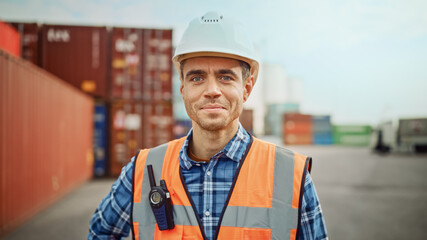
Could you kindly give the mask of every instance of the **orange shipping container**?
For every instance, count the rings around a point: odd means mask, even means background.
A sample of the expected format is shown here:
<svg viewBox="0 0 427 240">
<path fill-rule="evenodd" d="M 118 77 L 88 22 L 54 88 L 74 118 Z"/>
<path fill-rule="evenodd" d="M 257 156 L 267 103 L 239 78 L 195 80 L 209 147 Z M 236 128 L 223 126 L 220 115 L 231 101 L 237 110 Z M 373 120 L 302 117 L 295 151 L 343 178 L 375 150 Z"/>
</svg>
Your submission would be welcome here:
<svg viewBox="0 0 427 240">
<path fill-rule="evenodd" d="M 284 141 L 286 145 L 308 145 L 313 143 L 313 141 L 312 134 L 285 134 L 284 137 Z"/>
<path fill-rule="evenodd" d="M 1 128 L 0 143 L 0 177 L 2 184 L 0 192 L 0 235 L 11 230 L 79 185 L 91 178 L 93 169 L 92 137 L 93 127 L 93 100 L 68 84 L 54 76 L 26 61 L 18 59 L 0 50 L 0 124 Z"/>
<path fill-rule="evenodd" d="M 284 114 L 283 131 L 283 137 L 285 144 L 312 144 L 313 140 L 312 127 L 312 116 L 303 114 L 291 113 L 287 113 L 289 114 Z"/>
<path fill-rule="evenodd" d="M 20 57 L 20 35 L 13 27 L 8 24 L 1 21 L 0 22 L 0 49 L 2 49 L 10 54 L 11 54 L 17 57 Z"/>
</svg>

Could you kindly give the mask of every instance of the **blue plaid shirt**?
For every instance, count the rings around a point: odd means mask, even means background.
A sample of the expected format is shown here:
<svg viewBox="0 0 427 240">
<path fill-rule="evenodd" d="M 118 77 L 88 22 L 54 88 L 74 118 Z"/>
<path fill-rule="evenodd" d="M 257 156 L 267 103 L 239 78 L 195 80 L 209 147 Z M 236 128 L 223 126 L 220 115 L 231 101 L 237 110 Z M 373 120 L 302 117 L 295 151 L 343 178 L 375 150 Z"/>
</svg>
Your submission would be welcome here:
<svg viewBox="0 0 427 240">
<path fill-rule="evenodd" d="M 202 163 L 196 162 L 190 159 L 187 154 L 188 144 L 192 137 L 192 131 L 190 131 L 184 144 L 181 149 L 179 156 L 179 160 L 186 185 L 197 210 L 199 216 L 203 224 L 204 230 L 208 239 L 213 239 L 219 219 L 229 192 L 236 170 L 243 155 L 250 141 L 250 137 L 240 124 L 238 131 L 233 138 L 224 148 L 224 149 L 212 157 L 208 163 Z M 120 176 L 117 181 L 113 184 L 112 188 L 108 195 L 104 198 L 96 210 L 90 223 L 88 239 L 120 239 L 129 235 L 131 225 L 130 220 L 132 185 L 132 173 L 134 157 L 131 162 L 123 168 Z M 327 239 L 327 232 L 319 201 L 310 174 L 307 174 L 305 182 L 305 190 L 303 194 L 300 239 Z"/>
</svg>

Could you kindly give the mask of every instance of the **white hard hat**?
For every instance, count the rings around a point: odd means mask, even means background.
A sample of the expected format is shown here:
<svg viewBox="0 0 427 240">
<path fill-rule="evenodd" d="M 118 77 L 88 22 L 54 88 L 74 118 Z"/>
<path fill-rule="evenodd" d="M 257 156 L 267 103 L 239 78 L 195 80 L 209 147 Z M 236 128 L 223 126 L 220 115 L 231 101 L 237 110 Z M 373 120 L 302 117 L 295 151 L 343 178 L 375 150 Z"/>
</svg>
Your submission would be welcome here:
<svg viewBox="0 0 427 240">
<path fill-rule="evenodd" d="M 181 74 L 180 63 L 186 59 L 196 57 L 210 56 L 231 58 L 247 62 L 250 66 L 251 74 L 254 78 L 254 84 L 257 78 L 259 67 L 259 62 L 257 57 L 250 37 L 245 31 L 244 25 L 229 16 L 225 16 L 216 12 L 209 12 L 201 17 L 193 19 L 189 24 L 183 35 L 181 40 L 176 48 L 175 53 L 172 59 L 177 70 Z"/>
</svg>

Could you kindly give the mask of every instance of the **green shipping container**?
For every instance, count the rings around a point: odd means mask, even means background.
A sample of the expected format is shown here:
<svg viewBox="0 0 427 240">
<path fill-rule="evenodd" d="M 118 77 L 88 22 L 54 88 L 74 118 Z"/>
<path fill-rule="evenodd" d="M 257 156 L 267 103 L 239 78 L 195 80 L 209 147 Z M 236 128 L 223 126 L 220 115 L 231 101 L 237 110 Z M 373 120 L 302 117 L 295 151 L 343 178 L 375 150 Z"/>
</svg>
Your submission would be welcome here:
<svg viewBox="0 0 427 240">
<path fill-rule="evenodd" d="M 367 125 L 334 125 L 333 128 L 333 140 L 334 144 L 353 146 L 369 146 L 371 134 L 371 126 Z"/>
</svg>

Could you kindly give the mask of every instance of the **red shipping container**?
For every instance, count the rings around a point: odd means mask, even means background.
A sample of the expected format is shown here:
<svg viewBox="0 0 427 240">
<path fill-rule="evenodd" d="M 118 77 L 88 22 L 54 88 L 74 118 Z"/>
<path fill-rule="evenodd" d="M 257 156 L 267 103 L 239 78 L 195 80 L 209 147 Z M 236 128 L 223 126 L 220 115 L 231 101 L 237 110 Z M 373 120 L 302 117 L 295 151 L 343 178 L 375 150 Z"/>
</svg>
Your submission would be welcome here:
<svg viewBox="0 0 427 240">
<path fill-rule="evenodd" d="M 80 89 L 88 93 L 93 96 L 104 98 L 107 96 L 107 82 L 108 78 L 107 71 L 108 56 L 107 51 L 107 29 L 103 27 L 74 26 L 52 25 L 43 25 L 41 32 L 41 67 L 56 75 Z"/>
<path fill-rule="evenodd" d="M 36 23 L 23 23 L 11 22 L 10 24 L 20 33 L 21 37 L 21 46 L 20 44 L 21 54 L 22 58 L 31 62 L 36 65 L 40 66 L 40 62 L 39 55 L 40 48 L 39 46 L 41 42 L 39 41 L 40 29 L 39 25 Z"/>
<path fill-rule="evenodd" d="M 163 101 L 159 102 L 144 102 L 144 110 L 143 133 L 143 147 L 148 148 L 156 146 L 167 142 L 173 139 L 174 135 L 173 134 L 174 121 L 173 116 L 173 109 L 172 102 L 168 101 Z"/>
<path fill-rule="evenodd" d="M 142 141 L 143 137 L 143 124 L 144 104 L 140 101 L 135 101 L 115 100 L 110 103 L 110 119 L 109 123 L 110 125 L 109 129 L 110 135 L 110 151 L 109 174 L 112 176 L 117 176 L 121 173 L 121 168 L 125 166 L 143 145 Z"/>
<path fill-rule="evenodd" d="M 13 27 L 8 24 L 4 22 L 0 21 L 0 49 L 2 49 L 10 54 L 11 54 L 17 57 L 20 57 L 20 35 Z"/>
<path fill-rule="evenodd" d="M 49 73 L 24 60 L 13 57 L 0 50 L 0 124 L 1 128 L 0 143 L 0 177 L 2 184 L 0 192 L 0 235 L 16 227 L 82 183 L 91 178 L 93 170 L 92 136 L 93 132 L 93 100 L 73 87 Z"/>
<path fill-rule="evenodd" d="M 148 102 L 138 101 L 112 100 L 110 106 L 110 148 L 109 171 L 111 176 L 118 176 L 123 168 L 131 159 L 135 155 L 139 149 L 150 148 L 167 142 L 173 139 L 173 115 L 171 102 Z"/>
<path fill-rule="evenodd" d="M 143 45 L 143 29 L 123 28 L 113 28 L 111 35 L 111 52 L 112 56 L 111 63 L 111 80 L 110 97 L 112 98 L 121 99 L 142 100 L 142 95 L 143 78 L 142 75 L 142 63 L 144 46 Z"/>
<path fill-rule="evenodd" d="M 172 30 L 150 29 L 144 29 L 144 46 L 142 62 L 143 63 L 142 70 L 143 84 L 142 88 L 143 92 L 143 100 L 148 101 L 172 101 L 172 50 Z"/>
</svg>

